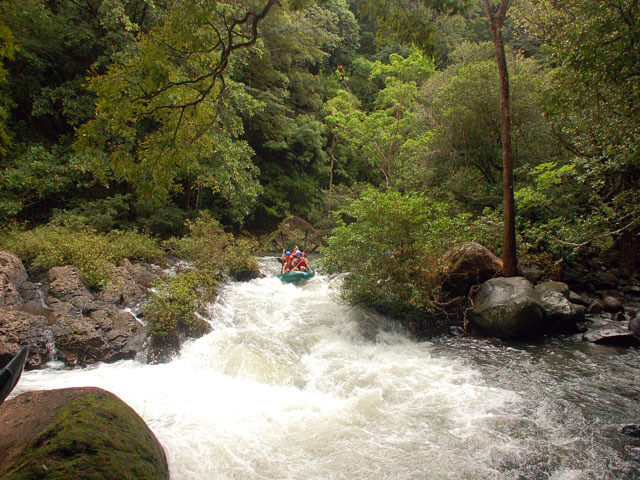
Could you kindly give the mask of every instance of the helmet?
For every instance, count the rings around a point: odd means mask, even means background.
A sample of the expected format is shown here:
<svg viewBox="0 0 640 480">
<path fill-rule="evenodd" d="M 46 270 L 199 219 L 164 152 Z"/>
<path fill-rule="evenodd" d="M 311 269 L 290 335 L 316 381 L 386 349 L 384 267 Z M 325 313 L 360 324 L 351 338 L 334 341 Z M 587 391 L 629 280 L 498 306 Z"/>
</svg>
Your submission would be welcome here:
<svg viewBox="0 0 640 480">
<path fill-rule="evenodd" d="M 291 255 L 291 252 L 290 251 L 286 251 L 285 254 L 287 256 Z"/>
<path fill-rule="evenodd" d="M 298 250 L 294 253 L 297 255 L 301 255 L 303 253 L 299 250 Z"/>
</svg>

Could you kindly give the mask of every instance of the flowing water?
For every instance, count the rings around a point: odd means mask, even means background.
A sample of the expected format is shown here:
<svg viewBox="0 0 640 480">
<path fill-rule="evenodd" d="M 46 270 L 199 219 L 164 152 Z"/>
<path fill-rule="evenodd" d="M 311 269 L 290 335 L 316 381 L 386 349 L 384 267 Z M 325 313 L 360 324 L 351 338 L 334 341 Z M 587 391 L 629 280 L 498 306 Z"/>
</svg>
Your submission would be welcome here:
<svg viewBox="0 0 640 480">
<path fill-rule="evenodd" d="M 340 304 L 336 299 L 341 279 L 319 276 L 299 286 L 282 283 L 272 275 L 279 265 L 272 260 L 262 259 L 267 278 L 227 285 L 209 312 L 215 330 L 202 338 L 185 344 L 179 357 L 167 364 L 151 366 L 131 360 L 79 370 L 49 369 L 25 372 L 16 392 L 76 386 L 99 386 L 120 396 L 144 418 L 166 449 L 173 480 L 246 479 L 399 479 L 519 479 L 588 480 L 640 478 L 640 444 L 618 432 L 624 423 L 640 423 L 640 351 L 610 349 L 581 343 L 578 339 L 555 340 L 539 345 L 503 344 L 480 339 L 440 338 L 429 341 L 414 341 L 385 318 Z"/>
</svg>

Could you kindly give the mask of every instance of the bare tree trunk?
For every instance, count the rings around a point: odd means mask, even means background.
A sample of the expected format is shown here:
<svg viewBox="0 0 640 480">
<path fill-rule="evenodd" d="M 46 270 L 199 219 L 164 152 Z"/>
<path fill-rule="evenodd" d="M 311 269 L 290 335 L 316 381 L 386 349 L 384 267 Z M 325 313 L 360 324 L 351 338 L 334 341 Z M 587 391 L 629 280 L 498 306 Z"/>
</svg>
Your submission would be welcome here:
<svg viewBox="0 0 640 480">
<path fill-rule="evenodd" d="M 509 4 L 511 0 L 502 0 L 495 14 L 488 0 L 482 0 L 489 22 L 495 48 L 500 82 L 501 141 L 502 145 L 503 165 L 503 192 L 504 214 L 503 249 L 503 267 L 504 275 L 508 277 L 517 275 L 517 262 L 515 232 L 515 212 L 513 167 L 511 141 L 511 128 L 509 80 L 504 45 L 501 31 Z"/>
</svg>

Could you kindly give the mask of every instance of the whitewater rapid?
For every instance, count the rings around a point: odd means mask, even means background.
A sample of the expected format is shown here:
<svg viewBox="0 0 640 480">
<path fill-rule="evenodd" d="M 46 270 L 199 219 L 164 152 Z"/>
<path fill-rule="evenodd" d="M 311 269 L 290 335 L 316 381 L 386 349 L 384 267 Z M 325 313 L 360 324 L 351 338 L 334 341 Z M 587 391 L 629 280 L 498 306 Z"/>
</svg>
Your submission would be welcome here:
<svg viewBox="0 0 640 480">
<path fill-rule="evenodd" d="M 25 372 L 15 394 L 30 390 L 88 386 L 101 387 L 118 395 L 141 415 L 165 447 L 173 480 L 252 479 L 435 479 L 548 479 L 558 480 L 639 478 L 631 449 L 620 444 L 613 429 L 638 406 L 638 391 L 632 381 L 622 383 L 620 395 L 629 402 L 606 426 L 611 429 L 603 442 L 598 440 L 578 400 L 563 400 L 562 371 L 568 361 L 562 348 L 550 347 L 553 355 L 563 356 L 562 364 L 536 367 L 537 352 L 472 339 L 415 341 L 386 318 L 341 304 L 337 299 L 341 279 L 320 275 L 301 285 L 284 284 L 273 276 L 278 264 L 269 258 L 261 260 L 266 277 L 246 282 L 228 282 L 207 314 L 214 330 L 203 338 L 185 343 L 179 356 L 167 364 L 149 365 L 131 360 L 74 370 L 54 368 Z M 638 368 L 637 351 L 622 358 L 623 365 Z M 578 355 L 575 362 L 593 362 Z"/>
</svg>

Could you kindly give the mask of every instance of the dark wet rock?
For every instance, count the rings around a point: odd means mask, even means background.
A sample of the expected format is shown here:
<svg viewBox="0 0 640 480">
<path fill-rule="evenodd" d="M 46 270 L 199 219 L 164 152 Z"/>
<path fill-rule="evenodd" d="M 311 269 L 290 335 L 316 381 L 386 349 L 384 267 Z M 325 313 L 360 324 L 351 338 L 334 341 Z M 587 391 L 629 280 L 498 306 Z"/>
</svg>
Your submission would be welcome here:
<svg viewBox="0 0 640 480">
<path fill-rule="evenodd" d="M 0 365 L 6 365 L 24 344 L 29 346 L 29 354 L 26 365 L 27 369 L 39 368 L 49 361 L 53 342 L 53 332 L 45 317 L 21 311 L 0 309 Z"/>
<path fill-rule="evenodd" d="M 640 336 L 640 313 L 638 314 L 637 314 L 629 321 L 628 328 L 634 335 L 639 336 Z"/>
<path fill-rule="evenodd" d="M 621 432 L 622 433 L 629 436 L 637 438 L 640 438 L 640 425 L 630 424 L 631 425 L 626 425 L 622 427 Z"/>
<path fill-rule="evenodd" d="M 583 335 L 583 340 L 589 342 L 604 345 L 623 347 L 636 346 L 640 344 L 639 339 L 635 336 L 633 334 L 623 322 L 610 322 L 608 324 L 590 329 Z"/>
<path fill-rule="evenodd" d="M 570 291 L 569 287 L 566 283 L 562 282 L 554 281 L 548 281 L 539 284 L 535 286 L 536 292 L 541 296 L 548 292 L 557 292 L 567 299 L 569 298 Z"/>
<path fill-rule="evenodd" d="M 522 276 L 532 283 L 532 284 L 536 284 L 542 276 L 545 270 L 539 265 L 535 263 L 531 264 L 523 265 L 521 268 L 522 272 Z"/>
<path fill-rule="evenodd" d="M 616 312 L 618 313 L 613 314 L 612 319 L 614 321 L 618 322 L 627 321 L 627 317 L 624 312 L 620 311 Z"/>
<path fill-rule="evenodd" d="M 49 295 L 63 302 L 68 302 L 79 309 L 85 311 L 90 308 L 94 301 L 93 295 L 89 291 L 82 279 L 76 267 L 69 266 L 51 268 L 48 273 L 49 280 L 48 289 Z"/>
<path fill-rule="evenodd" d="M 482 283 L 472 299 L 474 306 L 468 313 L 467 318 L 482 331 L 489 335 L 505 339 L 529 338 L 538 336 L 546 333 L 545 312 L 540 298 L 531 283 L 522 277 L 513 277 L 509 278 L 494 278 Z"/>
<path fill-rule="evenodd" d="M 231 275 L 234 280 L 239 281 L 248 281 L 265 276 L 258 270 L 250 270 L 245 270 L 233 271 Z"/>
<path fill-rule="evenodd" d="M 587 308 L 586 313 L 591 314 L 596 314 L 601 313 L 604 311 L 603 306 L 601 301 L 597 300 L 596 300 L 592 302 L 591 302 Z"/>
<path fill-rule="evenodd" d="M 599 270 L 595 275 L 595 279 L 596 283 L 599 288 L 613 288 L 617 286 L 619 281 L 615 275 L 609 271 L 605 270 Z"/>
<path fill-rule="evenodd" d="M 570 303 L 563 293 L 564 289 L 559 290 L 547 289 L 539 289 L 536 286 L 536 291 L 544 292 L 540 296 L 541 301 L 547 317 L 548 332 L 553 333 L 577 333 L 577 324 L 585 320 L 585 309 L 583 306 Z M 568 295 L 568 286 L 565 293 Z M 556 284 L 561 282 L 552 282 Z"/>
<path fill-rule="evenodd" d="M 105 308 L 93 311 L 89 316 L 65 315 L 59 318 L 53 327 L 59 359 L 71 367 L 82 366 L 99 362 L 111 362 L 123 359 L 133 359 L 146 345 L 146 328 L 137 321 L 131 313 L 120 310 L 113 306 L 106 306 Z"/>
<path fill-rule="evenodd" d="M 98 294 L 97 300 L 101 302 L 128 307 L 134 306 L 142 301 L 146 295 L 146 290 L 137 283 L 130 270 L 132 267 L 129 261 L 122 266 L 112 267 L 109 282 L 105 289 Z"/>
<path fill-rule="evenodd" d="M 611 313 L 615 313 L 623 310 L 624 308 L 623 304 L 620 298 L 612 296 L 606 296 L 602 301 L 604 311 Z"/>
<path fill-rule="evenodd" d="M 27 392 L 0 405 L 0 472 L 0 478 L 25 479 L 37 478 L 62 480 L 83 478 L 109 480 L 132 479 L 160 480 L 169 478 L 167 461 L 163 448 L 149 428 L 133 409 L 116 396 L 99 388 L 86 387 L 55 390 Z"/>
<path fill-rule="evenodd" d="M 18 309 L 23 305 L 24 301 L 19 289 L 28 279 L 26 269 L 18 257 L 6 251 L 0 251 L 0 308 L 11 309 Z"/>
<path fill-rule="evenodd" d="M 442 285 L 443 291 L 448 292 L 454 295 L 467 295 L 471 287 L 479 284 L 493 277 L 502 270 L 502 263 L 499 258 L 490 251 L 481 245 L 475 242 L 468 242 L 454 247 L 446 253 L 443 257 L 445 267 Z"/>
<path fill-rule="evenodd" d="M 634 283 L 633 285 L 629 285 L 626 290 L 629 294 L 634 295 L 640 295 L 640 285 L 636 285 Z"/>
<path fill-rule="evenodd" d="M 581 305 L 587 307 L 589 304 L 586 299 L 579 294 L 573 291 L 570 291 L 569 294 L 568 300 L 572 303 L 579 305 Z"/>
<path fill-rule="evenodd" d="M 108 361 L 114 354 L 114 350 L 105 338 L 97 328 L 93 320 L 87 317 L 69 315 L 61 317 L 53 327 L 59 359 L 71 367 L 83 366 L 101 361 Z"/>
</svg>

